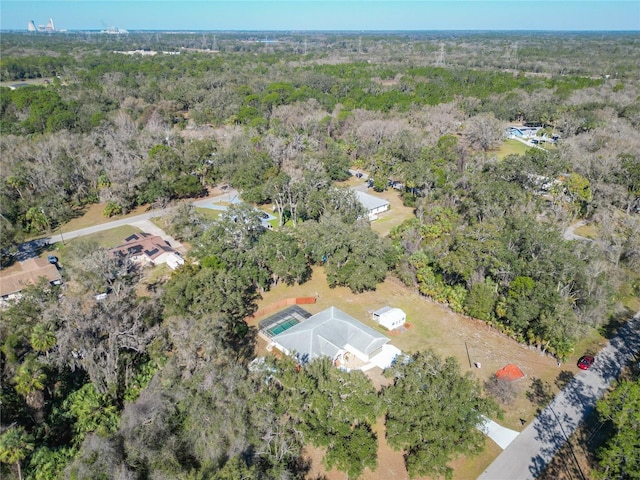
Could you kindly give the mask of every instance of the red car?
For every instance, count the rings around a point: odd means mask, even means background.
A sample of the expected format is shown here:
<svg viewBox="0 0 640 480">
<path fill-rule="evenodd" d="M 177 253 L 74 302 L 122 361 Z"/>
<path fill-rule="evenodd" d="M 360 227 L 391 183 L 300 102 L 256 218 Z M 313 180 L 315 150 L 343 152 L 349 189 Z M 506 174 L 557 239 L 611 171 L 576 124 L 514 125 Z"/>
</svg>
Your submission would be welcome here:
<svg viewBox="0 0 640 480">
<path fill-rule="evenodd" d="M 583 369 L 581 370 L 586 370 L 590 368 L 594 362 L 594 357 L 589 355 L 585 355 L 580 358 L 577 363 L 578 368 Z"/>
</svg>

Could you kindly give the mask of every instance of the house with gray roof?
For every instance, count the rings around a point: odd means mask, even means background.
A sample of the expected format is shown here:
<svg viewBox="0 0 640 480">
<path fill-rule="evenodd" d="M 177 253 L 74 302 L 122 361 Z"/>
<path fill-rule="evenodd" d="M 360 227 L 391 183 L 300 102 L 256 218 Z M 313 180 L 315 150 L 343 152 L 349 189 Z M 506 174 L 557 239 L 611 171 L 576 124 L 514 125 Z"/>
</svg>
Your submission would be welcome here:
<svg viewBox="0 0 640 480">
<path fill-rule="evenodd" d="M 335 307 L 330 307 L 272 337 L 271 340 L 278 349 L 289 355 L 296 354 L 299 360 L 304 362 L 325 356 L 337 362 L 348 354 L 353 355 L 363 362 L 368 362 L 376 355 L 382 352 L 383 347 L 391 340 Z"/>
<path fill-rule="evenodd" d="M 353 189 L 359 202 L 364 208 L 370 220 L 376 219 L 378 214 L 383 212 L 389 210 L 390 206 L 390 202 L 383 198 L 380 198 L 365 192 L 355 189 Z"/>
</svg>

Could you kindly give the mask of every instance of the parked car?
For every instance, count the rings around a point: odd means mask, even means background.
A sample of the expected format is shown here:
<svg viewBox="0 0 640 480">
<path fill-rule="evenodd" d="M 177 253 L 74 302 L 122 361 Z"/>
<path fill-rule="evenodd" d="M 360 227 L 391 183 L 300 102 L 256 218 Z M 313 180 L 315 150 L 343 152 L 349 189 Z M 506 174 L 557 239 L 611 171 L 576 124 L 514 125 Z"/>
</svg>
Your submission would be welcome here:
<svg viewBox="0 0 640 480">
<path fill-rule="evenodd" d="M 52 255 L 48 255 L 47 259 L 50 264 L 57 264 L 58 260 L 58 258 L 56 256 Z"/>
<path fill-rule="evenodd" d="M 583 369 L 581 370 L 586 370 L 590 368 L 594 362 L 594 357 L 589 355 L 581 356 L 577 363 L 578 368 Z"/>
<path fill-rule="evenodd" d="M 269 219 L 269 217 L 270 217 L 268 213 L 265 212 L 261 214 L 261 217 L 264 219 Z"/>
</svg>

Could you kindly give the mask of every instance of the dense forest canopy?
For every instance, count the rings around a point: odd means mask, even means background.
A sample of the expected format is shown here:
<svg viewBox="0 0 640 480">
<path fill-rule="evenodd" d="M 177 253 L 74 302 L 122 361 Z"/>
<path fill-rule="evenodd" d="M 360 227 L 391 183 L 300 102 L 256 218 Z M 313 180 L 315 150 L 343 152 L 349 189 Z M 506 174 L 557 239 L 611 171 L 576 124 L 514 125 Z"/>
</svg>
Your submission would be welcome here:
<svg viewBox="0 0 640 480">
<path fill-rule="evenodd" d="M 303 478 L 309 469 L 301 452 L 307 444 L 326 449 L 325 465 L 355 477 L 377 465 L 375 419 L 385 416 L 389 445 L 403 452 L 409 474 L 452 475 L 448 463 L 458 454 L 472 454 L 480 449 L 477 416 L 498 411 L 479 385 L 450 359 L 443 360 L 431 352 L 417 352 L 387 372 L 393 382 L 377 392 L 364 374 L 337 370 L 325 358 L 302 366 L 287 358 L 254 362 L 256 332 L 243 321 L 256 310 L 261 294 L 279 284 L 303 285 L 317 266 L 324 269 L 329 286 L 348 286 L 354 293 L 372 290 L 389 275 L 452 310 L 481 320 L 519 341 L 563 360 L 571 353 L 580 336 L 623 312 L 625 299 L 640 293 L 640 38 L 637 34 L 535 33 L 278 34 L 274 42 L 263 42 L 261 34 L 141 32 L 120 36 L 79 33 L 48 35 L 3 33 L 0 66 L 0 248 L 3 266 L 13 263 L 22 240 L 50 233 L 98 202 L 106 217 L 117 216 L 144 205 L 151 209 L 178 205 L 163 218 L 167 232 L 192 245 L 186 265 L 141 294 L 139 266 L 117 261 L 93 241 L 79 241 L 69 246 L 64 287 L 32 286 L 2 312 L 0 331 L 1 386 L 0 469 L 29 478 Z M 383 238 L 374 232 L 353 192 L 343 186 L 351 171 L 367 172 L 373 191 L 395 188 L 414 214 Z M 242 201 L 211 221 L 180 200 L 195 198 L 220 184 L 239 190 Z M 539 126 L 539 147 L 498 158 L 508 125 Z M 599 408 L 627 436 L 610 442 L 602 455 L 607 466 L 626 451 L 629 427 L 617 413 L 618 396 Z M 425 411 L 420 389 L 430 392 L 435 406 L 442 391 L 456 391 L 460 400 L 440 416 Z M 572 240 L 568 227 L 578 221 L 592 222 L 598 229 L 597 240 Z M 270 206 L 279 221 L 266 229 L 253 205 Z M 459 425 L 455 437 L 438 435 L 438 422 Z M 424 420 L 424 431 L 407 432 L 411 412 Z M 428 382 L 421 380 L 426 371 L 438 371 Z M 106 299 L 96 300 L 96 292 L 110 292 Z"/>
</svg>

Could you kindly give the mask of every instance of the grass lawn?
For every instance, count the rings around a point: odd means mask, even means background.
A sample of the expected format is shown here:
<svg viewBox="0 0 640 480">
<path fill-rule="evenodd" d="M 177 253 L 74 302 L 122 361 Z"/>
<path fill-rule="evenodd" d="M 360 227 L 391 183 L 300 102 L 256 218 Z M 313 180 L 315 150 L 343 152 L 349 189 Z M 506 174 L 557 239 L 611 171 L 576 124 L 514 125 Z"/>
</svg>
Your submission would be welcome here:
<svg viewBox="0 0 640 480">
<path fill-rule="evenodd" d="M 125 238 L 134 233 L 140 232 L 141 230 L 132 226 L 126 225 L 104 231 L 67 241 L 63 244 L 59 242 L 55 244 L 55 248 L 56 254 L 59 258 L 62 265 L 64 265 L 69 245 L 80 240 L 88 240 L 95 241 L 101 248 L 111 248 L 122 244 L 124 239 Z"/>
<path fill-rule="evenodd" d="M 592 224 L 587 224 L 589 225 L 584 225 L 575 229 L 574 232 L 575 234 L 586 238 L 593 239 L 598 239 L 598 230 L 596 226 Z"/>
<path fill-rule="evenodd" d="M 402 199 L 398 191 L 391 189 L 380 193 L 373 192 L 372 194 L 383 198 L 390 202 L 390 210 L 379 215 L 379 218 L 370 223 L 372 230 L 376 232 L 382 237 L 388 236 L 393 228 L 401 224 L 407 219 L 413 217 L 414 208 L 403 206 Z"/>
<path fill-rule="evenodd" d="M 65 232 L 72 231 L 101 224 L 107 223 L 111 221 L 130 217 L 147 212 L 148 206 L 140 206 L 130 212 L 126 215 L 117 215 L 109 218 L 102 215 L 106 204 L 101 204 L 92 204 L 88 206 L 83 210 L 82 215 L 75 218 L 65 224 L 60 228 L 55 230 L 53 233 Z"/>
<path fill-rule="evenodd" d="M 207 220 L 212 221 L 218 219 L 220 215 L 223 212 L 220 210 L 216 210 L 208 208 L 196 207 L 196 211 L 200 214 Z"/>
<path fill-rule="evenodd" d="M 530 147 L 517 140 L 507 139 L 497 150 L 491 151 L 497 154 L 498 159 L 502 160 L 504 158 L 509 155 L 514 154 L 521 155 L 525 153 Z"/>
</svg>

